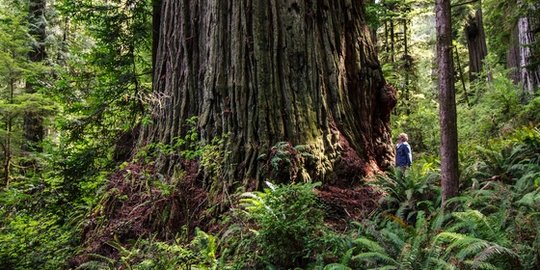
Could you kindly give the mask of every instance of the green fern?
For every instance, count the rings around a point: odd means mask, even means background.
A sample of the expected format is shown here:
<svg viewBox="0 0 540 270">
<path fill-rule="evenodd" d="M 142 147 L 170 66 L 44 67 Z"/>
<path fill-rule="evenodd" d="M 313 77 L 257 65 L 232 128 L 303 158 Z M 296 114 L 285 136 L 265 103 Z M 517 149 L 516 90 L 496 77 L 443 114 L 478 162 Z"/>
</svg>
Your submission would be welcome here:
<svg viewBox="0 0 540 270">
<path fill-rule="evenodd" d="M 247 248 L 242 252 L 257 254 L 245 259 L 256 264 L 250 268 L 265 267 L 271 265 L 284 268 L 295 267 L 307 263 L 306 258 L 312 258 L 324 251 L 324 246 L 323 215 L 313 190 L 321 183 L 283 185 L 275 186 L 267 181 L 268 187 L 264 191 L 248 192 L 242 194 L 240 201 L 240 209 L 243 214 L 242 220 L 245 225 L 243 229 L 252 233 L 238 242 L 245 242 L 245 244 L 236 244 L 236 248 Z"/>
<path fill-rule="evenodd" d="M 434 233 L 440 230 L 446 218 L 442 213 L 433 216 L 427 217 L 423 211 L 419 211 L 414 226 L 409 226 L 396 217 L 389 219 L 384 228 L 377 230 L 371 224 L 371 229 L 364 230 L 365 235 L 359 237 L 353 241 L 357 254 L 352 257 L 352 261 L 369 269 L 409 269 L 413 270 L 422 269 L 452 269 L 451 265 L 444 261 L 439 259 L 442 250 L 433 244 Z"/>
<path fill-rule="evenodd" d="M 323 270 L 352 270 L 351 268 L 343 264 L 337 263 L 331 263 L 333 264 L 329 264 L 325 266 L 324 266 Z"/>
<path fill-rule="evenodd" d="M 506 246 L 511 246 L 511 241 L 508 239 L 503 226 L 504 221 L 500 219 L 487 217 L 477 210 L 469 210 L 462 212 L 457 212 L 452 214 L 453 220 L 453 224 L 445 231 L 438 234 L 435 240 L 438 244 L 445 246 L 445 258 L 450 261 L 455 261 L 459 264 L 464 265 L 468 265 L 474 269 L 501 269 L 505 269 L 514 265 L 519 264 L 519 257 L 516 252 Z"/>
<path fill-rule="evenodd" d="M 438 172 L 433 168 L 431 163 L 420 166 L 416 166 L 408 170 L 404 173 L 399 170 L 391 170 L 385 175 L 380 175 L 372 185 L 376 186 L 384 191 L 386 194 L 380 201 L 383 209 L 387 212 L 393 214 L 407 222 L 413 222 L 418 211 L 433 211 L 438 203 L 440 191 L 437 184 L 439 177 Z"/>
<path fill-rule="evenodd" d="M 76 268 L 74 269 L 79 270 L 107 270 L 112 269 L 109 263 L 97 260 L 93 260 L 83 263 Z"/>
</svg>

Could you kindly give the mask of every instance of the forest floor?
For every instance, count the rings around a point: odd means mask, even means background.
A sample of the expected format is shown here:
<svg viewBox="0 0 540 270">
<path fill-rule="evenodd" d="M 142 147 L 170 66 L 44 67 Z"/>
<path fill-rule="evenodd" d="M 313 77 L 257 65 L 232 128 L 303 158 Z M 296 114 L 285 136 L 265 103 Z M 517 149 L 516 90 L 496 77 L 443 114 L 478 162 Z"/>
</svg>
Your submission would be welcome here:
<svg viewBox="0 0 540 270">
<path fill-rule="evenodd" d="M 195 163 L 185 162 L 182 167 L 186 173 L 182 181 L 170 187 L 156 186 L 157 181 L 155 169 L 151 166 L 136 164 L 130 164 L 114 173 L 110 178 L 108 190 L 100 203 L 101 207 L 95 210 L 88 219 L 82 237 L 85 241 L 85 251 L 71 262 L 74 266 L 88 260 L 88 254 L 96 254 L 113 255 L 118 252 L 108 244 L 112 241 L 124 242 L 128 239 L 135 239 L 143 235 L 158 233 L 158 238 L 167 239 L 177 234 L 182 225 L 186 225 L 189 231 L 194 231 L 196 227 L 214 234 L 223 231 L 219 222 L 212 222 L 212 218 L 207 211 L 208 193 L 201 185 L 197 178 L 197 167 Z M 359 221 L 367 217 L 376 210 L 382 193 L 365 183 L 359 183 L 354 185 L 326 184 L 318 188 L 316 194 L 324 210 L 326 223 L 335 230 L 343 232 L 347 230 L 351 221 Z"/>
<path fill-rule="evenodd" d="M 376 209 L 378 205 L 378 201 L 382 194 L 381 192 L 377 191 L 373 188 L 364 184 L 361 184 L 355 187 L 343 187 L 328 185 L 323 186 L 318 190 L 317 195 L 326 209 L 326 222 L 337 230 L 346 231 L 348 224 L 352 221 L 359 221 L 373 213 Z"/>
</svg>

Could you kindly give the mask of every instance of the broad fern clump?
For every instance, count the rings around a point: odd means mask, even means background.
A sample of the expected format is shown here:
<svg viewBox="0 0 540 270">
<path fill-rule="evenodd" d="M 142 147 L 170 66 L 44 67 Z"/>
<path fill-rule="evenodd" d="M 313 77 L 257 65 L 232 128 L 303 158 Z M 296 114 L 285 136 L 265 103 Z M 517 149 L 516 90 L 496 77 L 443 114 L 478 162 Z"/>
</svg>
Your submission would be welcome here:
<svg viewBox="0 0 540 270">
<path fill-rule="evenodd" d="M 445 219 L 444 214 L 439 214 L 432 216 L 427 216 L 423 211 L 419 211 L 417 217 L 416 222 L 412 225 L 408 225 L 398 217 L 394 216 L 388 216 L 379 224 L 368 223 L 367 225 L 360 227 L 359 236 L 353 240 L 353 247 L 351 251 L 350 265 L 355 269 L 448 269 L 452 269 L 452 265 L 448 262 L 443 260 L 441 256 L 444 249 L 442 247 L 434 245 L 435 234 L 442 229 Z"/>
<path fill-rule="evenodd" d="M 485 216 L 477 210 L 470 210 L 463 212 L 456 212 L 452 214 L 452 218 L 447 229 L 436 236 L 436 243 L 444 247 L 444 257 L 447 261 L 451 261 L 461 269 L 519 269 L 520 263 L 518 254 L 512 250 L 512 244 L 507 234 L 504 230 L 504 223 L 495 216 L 490 218 Z"/>
<path fill-rule="evenodd" d="M 322 235 L 323 217 L 323 212 L 317 205 L 316 197 L 312 190 L 320 184 L 304 184 L 275 186 L 267 182 L 268 188 L 261 192 L 247 192 L 242 195 L 240 206 L 245 215 L 245 223 L 251 232 L 255 250 L 249 251 L 254 253 L 259 264 L 272 265 L 283 267 L 291 267 L 305 264 L 308 258 L 319 249 L 317 242 L 318 237 Z"/>
<path fill-rule="evenodd" d="M 384 175 L 380 175 L 377 180 L 373 185 L 383 190 L 386 194 L 381 199 L 381 210 L 392 214 L 409 223 L 413 223 L 418 211 L 426 211 L 430 212 L 434 210 L 440 202 L 440 188 L 438 184 L 439 176 L 438 172 L 433 169 L 433 164 L 426 163 L 421 166 L 414 166 L 410 169 L 404 172 L 397 169 L 391 171 Z"/>
</svg>

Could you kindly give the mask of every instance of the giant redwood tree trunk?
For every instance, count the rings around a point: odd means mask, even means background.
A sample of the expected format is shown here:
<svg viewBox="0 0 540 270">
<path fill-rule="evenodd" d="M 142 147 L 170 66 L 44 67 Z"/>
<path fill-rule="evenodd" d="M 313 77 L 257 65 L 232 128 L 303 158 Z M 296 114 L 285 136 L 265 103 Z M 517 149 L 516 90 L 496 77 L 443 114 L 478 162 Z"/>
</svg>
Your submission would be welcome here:
<svg viewBox="0 0 540 270">
<path fill-rule="evenodd" d="M 244 1 L 162 0 L 161 21 L 154 76 L 152 123 L 144 128 L 140 144 L 162 143 L 169 144 L 186 133 L 185 121 L 192 116 L 198 116 L 197 127 L 201 141 L 208 142 L 215 137 L 225 137 L 223 172 L 225 179 L 245 180 L 244 185 L 256 186 L 260 179 L 273 176 L 269 162 L 273 154 L 271 148 L 279 142 L 286 142 L 293 146 L 305 144 L 307 175 L 290 175 L 290 180 L 322 180 L 326 181 L 351 180 L 389 166 L 394 155 L 388 125 L 390 112 L 395 105 L 394 90 L 385 84 L 363 11 L 362 1 L 336 0 L 295 1 L 291 0 Z M 175 159 L 167 158 L 159 160 L 161 170 L 170 171 L 175 165 Z M 291 155 L 296 150 L 290 148 Z"/>
</svg>

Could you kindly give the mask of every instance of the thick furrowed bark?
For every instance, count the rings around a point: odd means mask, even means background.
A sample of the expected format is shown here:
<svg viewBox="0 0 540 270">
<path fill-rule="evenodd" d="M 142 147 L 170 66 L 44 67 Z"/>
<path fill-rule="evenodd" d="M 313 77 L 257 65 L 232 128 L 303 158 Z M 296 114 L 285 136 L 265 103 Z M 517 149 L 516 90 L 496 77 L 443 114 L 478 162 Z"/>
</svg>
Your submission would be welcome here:
<svg viewBox="0 0 540 270">
<path fill-rule="evenodd" d="M 363 16 L 363 8 L 359 1 L 288 1 L 282 0 L 260 1 L 183 1 L 163 0 L 160 35 L 157 51 L 154 81 L 153 124 L 146 127 L 141 138 L 141 145 L 156 142 L 171 144 L 174 138 L 183 136 L 186 131 L 184 124 L 190 116 L 198 116 L 198 129 L 203 141 L 209 142 L 213 137 L 227 135 L 223 168 L 226 179 L 244 179 L 251 185 L 250 180 L 261 180 L 269 175 L 264 169 L 266 162 L 260 155 L 268 154 L 273 145 L 282 141 L 295 145 L 308 145 L 312 155 L 316 157 L 316 166 L 308 172 L 312 180 L 340 179 L 335 167 L 347 157 L 358 161 L 347 170 L 355 170 L 358 177 L 389 166 L 393 155 L 388 126 L 389 114 L 395 103 L 393 88 L 385 87 L 373 42 Z"/>
</svg>

